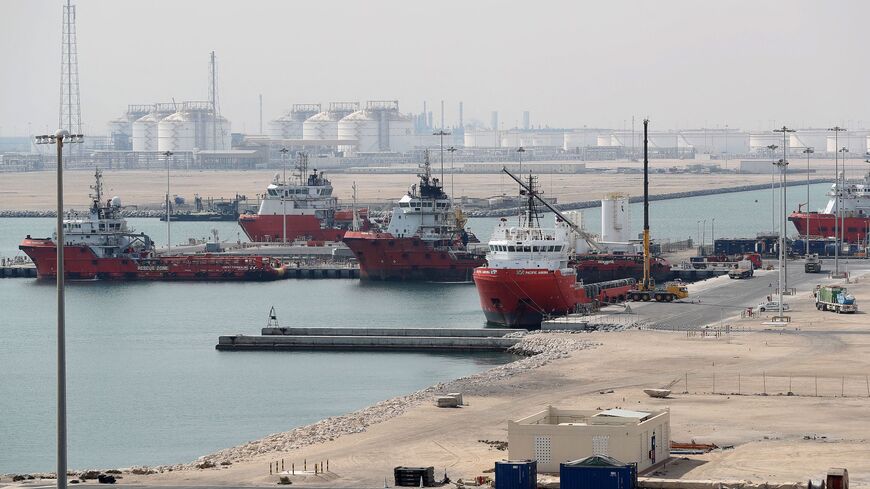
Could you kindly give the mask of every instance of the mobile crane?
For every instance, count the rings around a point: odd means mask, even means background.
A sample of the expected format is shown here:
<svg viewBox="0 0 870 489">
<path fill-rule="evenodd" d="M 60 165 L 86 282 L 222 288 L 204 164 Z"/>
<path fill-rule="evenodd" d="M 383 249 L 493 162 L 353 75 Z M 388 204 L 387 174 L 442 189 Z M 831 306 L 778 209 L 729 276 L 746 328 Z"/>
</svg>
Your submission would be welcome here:
<svg viewBox="0 0 870 489">
<path fill-rule="evenodd" d="M 649 171 L 648 148 L 648 119 L 644 119 L 643 123 L 644 129 L 643 151 L 644 157 L 644 216 L 643 239 L 643 251 L 644 261 L 643 278 L 636 288 L 628 291 L 628 299 L 635 301 L 647 301 L 654 300 L 658 302 L 670 302 L 676 299 L 683 299 L 688 297 L 688 290 L 685 284 L 670 282 L 657 286 L 650 272 L 650 262 L 651 258 L 650 247 L 649 214 L 648 175 Z"/>
</svg>

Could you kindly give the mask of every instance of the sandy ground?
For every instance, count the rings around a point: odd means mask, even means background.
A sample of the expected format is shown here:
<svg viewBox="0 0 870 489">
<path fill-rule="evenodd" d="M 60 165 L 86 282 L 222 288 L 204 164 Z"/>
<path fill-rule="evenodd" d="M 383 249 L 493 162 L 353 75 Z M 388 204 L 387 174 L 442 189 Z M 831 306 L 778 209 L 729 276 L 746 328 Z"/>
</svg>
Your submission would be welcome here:
<svg viewBox="0 0 870 489">
<path fill-rule="evenodd" d="M 507 420 L 526 416 L 548 405 L 589 409 L 614 407 L 637 408 L 671 408 L 671 439 L 734 446 L 704 455 L 674 458 L 657 476 L 692 479 L 741 479 L 783 482 L 820 478 L 830 466 L 847 466 L 854 487 L 870 485 L 870 423 L 865 422 L 870 400 L 866 375 L 870 372 L 870 327 L 865 314 L 841 315 L 816 311 L 806 290 L 791 298 L 793 321 L 784 329 L 766 326 L 763 319 L 735 320 L 735 324 L 749 328 L 749 332 L 715 336 L 636 330 L 607 333 L 535 335 L 586 340 L 595 344 L 539 367 L 481 382 L 460 381 L 440 387 L 443 391 L 462 390 L 468 405 L 456 410 L 434 408 L 431 391 L 400 415 L 349 434 L 298 449 L 261 452 L 223 467 L 166 471 L 148 476 L 126 474 L 122 482 L 161 485 L 273 485 L 278 477 L 269 474 L 269 463 L 283 460 L 286 468 L 330 460 L 327 475 L 293 475 L 295 486 L 381 487 L 385 477 L 391 484 L 392 467 L 399 465 L 434 465 L 439 475 L 445 468 L 452 479 L 479 475 L 509 455 L 478 440 L 507 440 Z M 641 392 L 643 388 L 661 386 L 677 380 L 671 399 L 650 399 Z M 870 304 L 870 277 L 849 286 L 861 304 Z"/>
<path fill-rule="evenodd" d="M 232 198 L 236 193 L 253 198 L 263 192 L 276 173 L 274 169 L 247 171 L 195 171 L 173 170 L 171 178 L 171 194 L 184 196 L 192 202 L 193 195 Z M 556 196 L 560 202 L 595 200 L 610 192 L 620 192 L 636 195 L 642 195 L 642 174 L 611 174 L 541 174 L 539 182 L 546 195 Z M 51 171 L 20 173 L 0 173 L 0 210 L 41 210 L 54 208 L 55 173 Z M 363 202 L 391 201 L 401 197 L 417 179 L 413 174 L 368 174 L 334 173 L 326 171 L 340 200 L 351 201 L 353 182 L 357 183 L 359 200 Z M 160 170 L 140 171 L 104 170 L 104 183 L 107 196 L 120 195 L 125 205 L 161 205 L 166 191 L 166 173 Z M 709 188 L 718 188 L 770 182 L 770 175 L 744 174 L 651 174 L 651 194 L 657 194 Z M 516 187 L 507 176 L 500 174 L 457 174 L 452 179 L 455 196 L 482 197 L 514 195 Z M 79 170 L 65 172 L 65 196 L 68 207 L 83 208 L 91 204 L 88 196 L 93 180 L 92 171 Z M 689 160 L 651 160 L 650 165 L 654 170 L 698 164 L 718 164 L 725 168 L 725 161 Z M 586 161 L 588 169 L 613 170 L 622 167 L 642 168 L 640 163 L 625 161 Z M 834 160 L 811 160 L 812 178 L 832 177 L 834 173 Z M 858 178 L 864 175 L 866 164 L 853 158 L 847 162 L 847 178 Z M 802 171 L 807 167 L 804 160 L 795 157 L 791 162 L 795 171 Z M 451 187 L 451 175 L 445 174 L 445 188 L 449 191 Z M 731 160 L 726 168 L 733 169 L 739 165 L 739 160 Z M 802 180 L 807 177 L 804 173 L 788 177 Z M 437 174 L 437 162 L 432 165 Z"/>
</svg>

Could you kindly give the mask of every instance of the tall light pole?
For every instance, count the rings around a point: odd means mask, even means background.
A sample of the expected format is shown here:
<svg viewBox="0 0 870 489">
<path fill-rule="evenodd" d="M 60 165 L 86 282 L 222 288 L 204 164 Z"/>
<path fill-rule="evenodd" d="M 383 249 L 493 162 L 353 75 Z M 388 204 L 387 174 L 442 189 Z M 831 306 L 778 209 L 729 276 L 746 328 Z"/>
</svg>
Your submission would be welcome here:
<svg viewBox="0 0 870 489">
<path fill-rule="evenodd" d="M 83 143 L 83 135 L 79 134 L 74 135 L 65 130 L 58 129 L 54 135 L 43 135 L 35 137 L 35 144 L 56 144 L 57 154 L 57 198 L 56 235 L 57 309 L 57 469 L 57 488 L 62 489 L 67 489 L 67 432 L 66 409 L 65 331 L 65 298 L 64 294 L 65 284 L 64 250 L 65 244 L 63 221 L 63 168 L 62 149 L 64 143 Z"/>
<path fill-rule="evenodd" d="M 451 200 L 454 196 L 454 153 L 458 150 L 453 145 L 446 150 L 450 153 L 451 162 L 450 160 L 451 166 Z"/>
<path fill-rule="evenodd" d="M 771 173 L 771 188 L 772 210 L 771 214 L 772 220 L 772 232 L 776 232 L 775 215 L 775 178 L 775 173 L 773 170 Z M 772 154 L 779 146 L 772 144 L 767 146 L 767 148 Z"/>
<path fill-rule="evenodd" d="M 715 218 L 712 218 L 711 227 L 711 246 L 713 250 L 714 254 L 715 252 Z"/>
<path fill-rule="evenodd" d="M 805 256 L 809 256 L 810 216 L 809 218 L 810 206 L 810 155 L 814 153 L 814 147 L 807 147 L 802 151 L 807 157 L 807 194 L 806 211 Z"/>
<path fill-rule="evenodd" d="M 282 243 L 286 245 L 287 240 L 286 223 L 286 187 L 287 183 L 286 176 L 286 156 L 289 151 L 286 147 L 282 147 L 279 151 L 281 153 L 283 172 L 283 181 L 281 194 L 282 212 Z"/>
<path fill-rule="evenodd" d="M 846 231 L 845 226 L 845 213 L 843 207 L 845 204 L 844 198 L 841 192 L 841 204 L 840 214 L 840 231 L 841 243 L 845 243 L 845 235 Z M 842 177 L 839 179 L 845 192 L 845 182 L 846 160 L 849 151 L 847 147 L 841 147 L 839 152 L 843 153 L 842 160 Z"/>
<path fill-rule="evenodd" d="M 165 151 L 163 155 L 166 161 L 167 177 L 167 185 L 165 202 L 167 231 L 167 252 L 171 252 L 171 226 L 170 221 L 171 217 L 170 210 L 170 176 L 171 158 L 173 154 L 171 151 Z"/>
<path fill-rule="evenodd" d="M 516 151 L 518 155 L 519 161 L 519 173 L 521 179 L 522 177 L 522 154 L 526 151 L 521 145 Z M 520 221 L 521 223 L 522 211 L 522 207 L 518 201 L 518 209 L 520 217 Z M 522 192 L 522 186 L 520 186 L 520 192 Z"/>
<path fill-rule="evenodd" d="M 789 133 L 796 132 L 784 125 L 779 129 L 775 129 L 774 132 L 782 133 L 783 137 L 783 159 L 784 165 L 782 169 L 780 185 L 781 191 L 781 220 L 780 224 L 781 228 L 780 236 L 782 241 L 781 246 L 785 246 L 785 239 L 787 219 L 787 212 L 786 208 L 787 196 L 787 167 L 788 163 L 787 159 L 789 147 Z M 783 278 L 780 288 L 787 288 L 787 262 L 784 258 L 780 264 L 783 268 Z M 786 252 L 781 249 L 781 255 Z"/>
<path fill-rule="evenodd" d="M 451 133 L 444 131 L 443 127 L 437 132 L 432 134 L 439 136 L 440 140 L 440 153 L 441 175 L 441 181 L 443 186 L 444 174 L 444 154 L 443 137 L 447 135 L 451 135 Z"/>
<path fill-rule="evenodd" d="M 840 209 L 841 187 L 839 180 L 838 155 L 838 150 L 839 146 L 838 141 L 838 133 L 845 131 L 847 129 L 837 126 L 827 129 L 835 133 L 835 223 L 834 227 L 835 235 L 835 252 L 834 263 L 835 265 L 834 276 L 839 278 L 839 249 L 841 245 L 840 243 L 839 230 L 840 225 L 839 223 Z"/>
<path fill-rule="evenodd" d="M 702 233 L 701 238 L 701 255 L 704 256 L 706 255 L 705 249 L 706 237 L 706 219 L 703 219 Z"/>
<path fill-rule="evenodd" d="M 779 292 L 779 316 L 783 316 L 783 295 L 785 282 L 784 259 L 784 240 L 785 226 L 783 225 L 780 230 L 778 239 L 779 245 L 779 282 L 778 286 Z M 784 176 L 787 169 L 788 162 L 784 157 L 773 164 L 781 171 L 781 183 L 783 183 Z M 785 193 L 781 191 L 781 203 L 784 210 L 785 206 Z"/>
<path fill-rule="evenodd" d="M 728 165 L 728 132 L 729 128 L 728 124 L 725 124 L 725 147 L 724 145 L 725 151 L 725 168 L 727 171 Z"/>
</svg>

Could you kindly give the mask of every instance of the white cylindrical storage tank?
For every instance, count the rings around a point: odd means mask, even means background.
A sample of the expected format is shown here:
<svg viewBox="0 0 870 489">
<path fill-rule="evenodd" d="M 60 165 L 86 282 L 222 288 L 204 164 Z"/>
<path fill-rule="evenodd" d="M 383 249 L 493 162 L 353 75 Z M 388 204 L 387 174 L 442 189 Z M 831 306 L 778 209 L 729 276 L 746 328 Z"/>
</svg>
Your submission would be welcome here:
<svg viewBox="0 0 870 489">
<path fill-rule="evenodd" d="M 334 113 L 325 111 L 312 116 L 303 123 L 303 140 L 309 140 L 338 139 L 338 119 Z"/>
<path fill-rule="evenodd" d="M 771 145 L 777 145 L 777 150 L 781 150 L 782 142 L 783 139 L 781 135 L 774 133 L 750 133 L 749 141 L 750 151 L 753 152 L 761 152 L 768 151 L 767 147 Z"/>
<path fill-rule="evenodd" d="M 409 151 L 415 146 L 414 129 L 414 123 L 412 117 L 396 113 L 392 113 L 389 118 L 388 127 L 388 142 L 389 150 L 393 152 L 402 153 Z"/>
<path fill-rule="evenodd" d="M 570 151 L 597 145 L 597 134 L 586 131 L 580 131 L 578 132 L 568 132 L 563 134 L 563 149 L 566 151 Z"/>
<path fill-rule="evenodd" d="M 863 158 L 867 150 L 867 141 L 868 131 L 844 131 L 839 133 L 837 139 L 832 132 L 828 134 L 827 141 L 827 152 L 832 153 L 843 148 L 847 148 L 849 157 L 859 157 Z"/>
<path fill-rule="evenodd" d="M 142 117 L 132 123 L 133 141 L 132 143 L 133 151 L 158 151 L 158 124 L 161 117 L 156 112 Z"/>
<path fill-rule="evenodd" d="M 274 138 L 279 139 L 302 139 L 303 135 L 303 121 L 300 121 L 293 118 L 292 114 L 288 112 L 288 113 L 275 120 L 269 122 L 269 135 Z"/>
<path fill-rule="evenodd" d="M 161 152 L 170 151 L 192 151 L 195 147 L 195 136 L 196 130 L 195 123 L 189 113 L 180 111 L 166 117 L 161 120 L 158 124 L 158 139 L 157 150 Z"/>
<path fill-rule="evenodd" d="M 614 141 L 613 135 L 609 134 L 603 134 L 596 137 L 596 146 L 606 147 L 615 146 Z"/>
<path fill-rule="evenodd" d="M 113 120 L 108 123 L 108 130 L 110 136 L 117 134 L 122 134 L 128 136 L 132 136 L 132 122 L 126 117 L 120 117 Z"/>
<path fill-rule="evenodd" d="M 601 202 L 601 236 L 603 242 L 627 242 L 630 238 L 630 214 L 628 200 L 628 196 L 620 193 L 612 193 L 606 195 Z"/>
<path fill-rule="evenodd" d="M 496 139 L 496 134 L 491 130 L 465 130 L 463 138 L 463 143 L 466 148 L 476 148 L 493 147 L 497 145 L 495 143 Z"/>
<path fill-rule="evenodd" d="M 536 133 L 532 135 L 531 145 L 535 147 L 562 147 L 564 142 L 564 133 L 560 132 L 545 132 L 543 133 Z"/>
<path fill-rule="evenodd" d="M 337 139 L 356 141 L 356 144 L 348 146 L 339 146 L 339 150 L 349 152 L 368 153 L 380 151 L 379 138 L 379 122 L 372 113 L 364 110 L 360 110 L 352 113 L 340 120 L 337 124 Z"/>
</svg>

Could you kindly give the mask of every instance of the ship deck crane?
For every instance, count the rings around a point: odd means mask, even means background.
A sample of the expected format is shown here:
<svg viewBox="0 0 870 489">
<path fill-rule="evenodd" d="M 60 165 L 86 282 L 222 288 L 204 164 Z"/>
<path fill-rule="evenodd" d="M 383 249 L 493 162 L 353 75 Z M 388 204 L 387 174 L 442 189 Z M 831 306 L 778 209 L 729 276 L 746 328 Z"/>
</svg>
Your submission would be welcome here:
<svg viewBox="0 0 870 489">
<path fill-rule="evenodd" d="M 649 225 L 649 185 L 648 130 L 649 120 L 645 118 L 643 122 L 644 132 L 643 146 L 644 180 L 644 201 L 643 252 L 643 277 L 637 288 L 629 291 L 628 295 L 631 300 L 638 301 L 647 301 L 654 300 L 658 302 L 670 302 L 676 299 L 682 299 L 688 297 L 688 290 L 685 285 L 672 282 L 657 286 L 651 274 L 650 230 Z"/>
<path fill-rule="evenodd" d="M 508 175 L 520 185 L 524 192 L 534 197 L 543 205 L 560 219 L 566 223 L 573 231 L 587 242 L 591 248 L 597 251 L 602 251 L 604 247 L 594 239 L 595 238 L 563 215 L 560 211 L 540 197 L 538 192 L 529 188 L 522 180 L 503 167 L 502 171 Z"/>
</svg>

